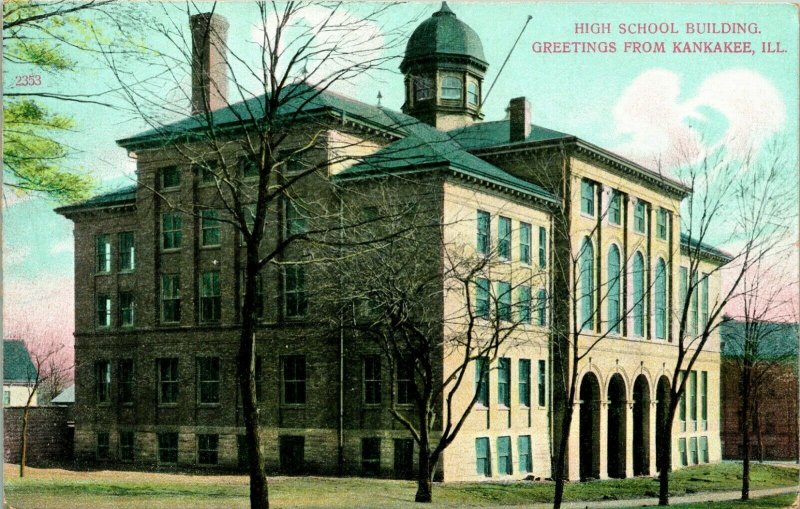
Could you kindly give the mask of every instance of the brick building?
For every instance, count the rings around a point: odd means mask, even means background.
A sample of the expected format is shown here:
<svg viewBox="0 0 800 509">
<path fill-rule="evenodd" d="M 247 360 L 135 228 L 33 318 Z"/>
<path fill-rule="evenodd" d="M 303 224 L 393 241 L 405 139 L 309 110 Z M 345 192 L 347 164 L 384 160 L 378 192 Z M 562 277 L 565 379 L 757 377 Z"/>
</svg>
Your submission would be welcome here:
<svg viewBox="0 0 800 509">
<path fill-rule="evenodd" d="M 753 399 L 753 420 L 751 430 L 751 461 L 764 460 L 797 461 L 799 456 L 798 441 L 799 436 L 798 423 L 798 325 L 790 323 L 761 323 L 756 341 L 761 342 L 759 355 L 755 356 L 755 376 L 763 376 L 764 381 L 759 384 Z M 721 396 L 723 459 L 742 459 L 743 455 L 740 425 L 741 407 L 740 385 L 742 373 L 742 359 L 745 330 L 744 322 L 732 320 L 721 323 L 722 350 L 721 373 Z"/>
<path fill-rule="evenodd" d="M 521 329 L 528 341 L 502 351 L 499 368 L 490 370 L 486 392 L 438 466 L 446 480 L 550 477 L 555 420 L 563 406 L 552 391 L 554 351 L 550 331 L 568 318 L 571 303 L 564 296 L 573 272 L 552 273 L 552 268 L 570 257 L 568 245 L 579 247 L 587 296 L 601 285 L 617 289 L 612 300 L 581 300 L 589 316 L 586 336 L 613 326 L 613 337 L 598 345 L 580 375 L 580 408 L 570 436 L 569 473 L 570 479 L 655 475 L 656 419 L 665 412 L 664 392 L 673 375 L 679 286 L 687 284 L 686 240 L 679 232 L 680 201 L 688 195 L 687 187 L 576 137 L 531 124 L 531 107 L 523 97 L 511 100 L 507 120 L 484 122 L 480 107 L 486 62 L 479 36 L 445 5 L 411 35 L 401 69 L 407 82 L 403 113 L 325 92 L 304 104 L 303 83 L 294 88 L 307 121 L 325 128 L 313 157 L 326 158 L 350 150 L 359 164 L 338 162 L 299 185 L 296 194 L 319 203 L 335 203 L 330 182 L 365 190 L 391 177 L 403 177 L 396 196 L 416 200 L 415 188 L 425 185 L 424 207 L 443 217 L 444 237 L 479 255 L 490 245 L 505 245 L 501 266 L 486 278 L 486 285 L 509 297 L 516 272 L 542 272 L 526 291 L 552 303 Z M 137 158 L 138 185 L 57 210 L 75 222 L 76 333 L 75 451 L 77 459 L 127 461 L 143 464 L 232 467 L 243 462 L 243 424 L 235 380 L 243 254 L 237 233 L 212 215 L 180 213 L 174 203 L 215 205 L 216 189 L 182 154 L 203 151 L 202 143 L 191 139 L 200 117 L 188 117 L 180 122 L 116 142 Z M 259 327 L 257 375 L 264 452 L 270 471 L 336 473 L 356 474 L 407 477 L 414 471 L 414 441 L 387 411 L 387 389 L 397 384 L 371 345 L 333 334 L 318 319 L 326 310 L 315 294 L 316 269 L 312 265 L 263 271 L 263 319 Z M 688 403 L 675 423 L 674 466 L 719 461 L 719 339 L 713 336 L 689 377 Z M 237 136 L 235 121 L 263 108 L 264 96 L 217 109 L 221 97 L 210 94 L 213 124 Z M 288 204 L 269 218 L 267 243 L 276 243 L 299 219 Z M 717 278 L 707 277 L 692 316 L 702 318 L 720 289 Z M 704 274 L 729 258 L 709 246 L 702 246 Z M 445 263 L 438 245 L 421 255 L 435 271 Z M 459 405 L 471 400 L 477 373 L 470 371 Z M 451 296 L 430 305 L 445 312 L 464 303 Z M 209 25 L 223 38 L 228 23 L 214 15 Z M 203 90 L 203 79 L 223 79 L 194 70 L 195 90 Z M 557 237 L 553 228 L 557 214 L 568 218 L 566 230 Z M 302 142 L 304 124 L 298 123 L 288 137 Z M 212 63 L 225 58 L 206 45 Z M 180 151 L 168 143 L 186 137 Z M 202 101 L 195 100 L 195 111 L 203 111 Z"/>
</svg>

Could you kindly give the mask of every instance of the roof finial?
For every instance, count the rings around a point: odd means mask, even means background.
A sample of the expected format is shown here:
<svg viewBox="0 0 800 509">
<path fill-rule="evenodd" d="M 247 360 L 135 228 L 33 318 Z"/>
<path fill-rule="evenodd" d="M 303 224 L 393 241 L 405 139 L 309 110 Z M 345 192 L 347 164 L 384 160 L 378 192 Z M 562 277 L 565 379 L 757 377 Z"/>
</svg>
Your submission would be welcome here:
<svg viewBox="0 0 800 509">
<path fill-rule="evenodd" d="M 448 15 L 452 15 L 455 16 L 455 15 L 452 10 L 448 6 L 446 1 L 443 1 L 440 9 L 438 12 L 434 13 L 434 16 Z"/>
<path fill-rule="evenodd" d="M 381 106 L 382 95 L 380 91 L 378 91 L 377 98 L 377 106 Z"/>
</svg>

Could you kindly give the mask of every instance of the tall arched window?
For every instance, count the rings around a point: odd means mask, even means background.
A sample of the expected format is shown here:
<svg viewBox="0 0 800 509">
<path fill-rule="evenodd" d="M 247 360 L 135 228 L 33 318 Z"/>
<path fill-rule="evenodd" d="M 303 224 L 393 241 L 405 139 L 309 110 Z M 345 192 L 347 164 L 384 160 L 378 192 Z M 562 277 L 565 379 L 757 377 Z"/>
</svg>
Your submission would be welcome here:
<svg viewBox="0 0 800 509">
<path fill-rule="evenodd" d="M 655 280 L 655 336 L 659 339 L 666 339 L 667 310 L 667 295 L 666 272 L 666 266 L 663 259 L 659 258 L 656 265 Z"/>
<path fill-rule="evenodd" d="M 592 329 L 594 324 L 594 297 L 593 293 L 594 289 L 594 254 L 591 240 L 586 236 L 583 241 L 579 255 L 579 273 L 580 295 L 579 308 L 581 312 L 579 325 L 581 329 Z"/>
<path fill-rule="evenodd" d="M 637 336 L 644 336 L 644 323 L 645 319 L 644 312 L 644 258 L 640 252 L 636 252 L 634 256 L 633 267 L 632 311 L 633 327 L 633 334 Z"/>
<path fill-rule="evenodd" d="M 620 333 L 620 319 L 621 313 L 620 304 L 621 300 L 620 295 L 620 254 L 617 245 L 612 245 L 609 250 L 607 262 L 608 278 L 607 315 L 608 325 L 608 331 L 615 333 Z"/>
<path fill-rule="evenodd" d="M 462 81 L 459 77 L 447 76 L 442 79 L 441 84 L 441 99 L 453 99 L 458 100 L 462 99 Z"/>
</svg>

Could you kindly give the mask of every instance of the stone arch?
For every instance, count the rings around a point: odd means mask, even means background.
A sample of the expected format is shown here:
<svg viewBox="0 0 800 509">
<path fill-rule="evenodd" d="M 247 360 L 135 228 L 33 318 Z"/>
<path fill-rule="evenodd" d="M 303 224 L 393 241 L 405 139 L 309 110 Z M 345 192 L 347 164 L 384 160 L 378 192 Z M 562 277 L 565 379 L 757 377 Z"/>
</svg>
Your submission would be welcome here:
<svg viewBox="0 0 800 509">
<path fill-rule="evenodd" d="M 633 476 L 650 475 L 649 465 L 650 461 L 650 385 L 644 373 L 637 376 L 633 385 L 633 406 L 632 410 L 633 414 Z"/>
<path fill-rule="evenodd" d="M 626 449 L 627 415 L 627 393 L 625 381 L 621 373 L 616 373 L 610 377 L 607 390 L 607 410 L 608 414 L 607 425 L 607 461 L 608 476 L 614 478 L 624 478 L 626 474 Z"/>
<path fill-rule="evenodd" d="M 579 467 L 581 480 L 594 479 L 599 478 L 600 452 L 600 431 L 599 427 L 600 421 L 600 385 L 597 375 L 591 370 L 582 375 L 579 393 L 581 403 L 579 409 L 579 451 L 580 456 Z"/>
</svg>

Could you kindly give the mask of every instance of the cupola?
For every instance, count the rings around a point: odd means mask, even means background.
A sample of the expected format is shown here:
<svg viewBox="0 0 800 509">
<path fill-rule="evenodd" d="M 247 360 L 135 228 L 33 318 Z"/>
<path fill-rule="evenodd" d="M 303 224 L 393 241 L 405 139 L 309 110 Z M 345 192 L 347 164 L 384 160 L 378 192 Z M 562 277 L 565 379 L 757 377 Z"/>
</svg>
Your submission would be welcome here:
<svg viewBox="0 0 800 509">
<path fill-rule="evenodd" d="M 488 65 L 484 56 L 482 44 L 476 32 L 457 17 L 444 1 L 441 8 L 417 27 L 409 39 L 400 69 L 405 76 L 406 99 L 402 111 L 439 129 L 447 130 L 468 125 L 483 118 L 480 112 L 483 80 Z"/>
</svg>

